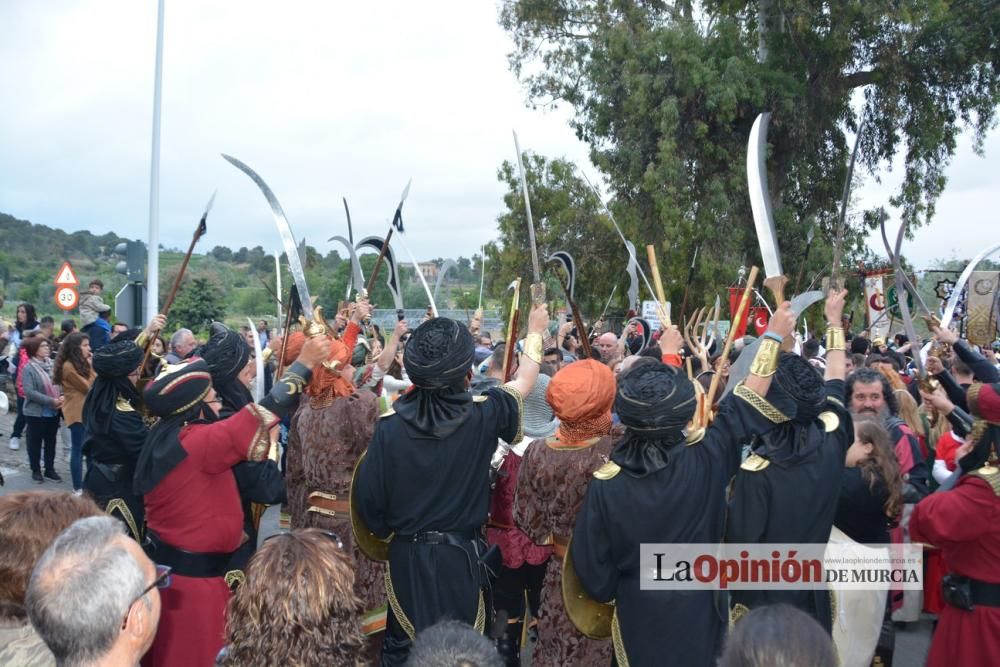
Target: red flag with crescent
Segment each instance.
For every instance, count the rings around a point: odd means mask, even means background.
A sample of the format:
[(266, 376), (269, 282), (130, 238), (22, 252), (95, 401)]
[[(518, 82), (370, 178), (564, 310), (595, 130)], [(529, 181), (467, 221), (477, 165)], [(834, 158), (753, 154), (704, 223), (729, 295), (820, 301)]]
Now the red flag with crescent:
[(770, 313), (767, 307), (761, 306), (750, 308), (754, 329), (758, 337), (763, 335), (767, 330), (769, 322)]

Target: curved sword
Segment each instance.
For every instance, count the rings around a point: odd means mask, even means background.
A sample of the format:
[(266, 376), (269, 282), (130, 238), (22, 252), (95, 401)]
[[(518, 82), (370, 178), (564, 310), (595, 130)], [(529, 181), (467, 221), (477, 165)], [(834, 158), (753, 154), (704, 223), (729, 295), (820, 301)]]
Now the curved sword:
[[(917, 334), (909, 307), (907, 296), (909, 292), (907, 288), (908, 280), (905, 275), (901, 262), (900, 252), (907, 224), (905, 217), (901, 222), (894, 248), (889, 246), (885, 226), (887, 216), (883, 215), (880, 224), (882, 234), (888, 256), (894, 267), (895, 272), (894, 279), (897, 295), (897, 302), (905, 331), (914, 347), (919, 347), (923, 341)], [(922, 354), (913, 354), (913, 360), (918, 372), (918, 376), (922, 382), (927, 380), (926, 372), (923, 363)]]
[[(656, 302), (658, 311), (662, 313), (666, 313), (666, 308), (664, 304), (661, 304), (657, 297), (657, 292), (652, 286), (648, 278), (637, 261), (634, 245), (627, 240), (609, 208), (602, 198), (600, 192), (589, 179), (584, 172), (580, 171), (582, 176), (595, 195), (626, 247), (630, 260), (630, 269), (634, 268), (642, 278), (654, 301)], [(638, 290), (636, 286), (634, 304), (638, 306)], [(633, 291), (630, 286), (629, 295), (630, 300), (633, 299)], [(635, 276), (630, 271), (630, 277)]]
[(1000, 250), (1000, 243), (983, 251), (974, 257), (962, 272), (950, 296), (941, 319), (941, 327), (946, 328), (950, 325), (959, 301), (961, 294), (970, 278), (977, 265), (983, 260), (989, 256)]
[(256, 374), (254, 386), (254, 402), (259, 403), (264, 397), (265, 382), (264, 373), (263, 351), (260, 343), (260, 339), (253, 322), (248, 315), (247, 319), (254, 343), (255, 363)]
[(482, 299), (485, 277), (485, 261), (486, 261), (484, 248), (481, 247), (481, 281), (479, 293), (479, 297), (477, 309), (477, 312), (481, 311), (482, 307)]
[[(730, 377), (723, 394), (727, 395), (735, 388), (737, 384), (749, 375), (750, 368), (762, 338), (758, 338), (742, 350), (736, 361), (730, 367)], [(811, 306), (824, 298), (822, 291), (815, 290), (797, 295), (791, 299), (791, 309), (796, 319)]]
[(538, 305), (545, 302), (545, 287), (541, 280), (541, 271), (536, 244), (535, 231), (530, 203), (527, 181), (517, 134), (512, 130), (517, 156), (520, 177), (526, 210), (533, 275), (534, 280), (531, 287), (533, 305)]
[(861, 119), (858, 128), (843, 192), (833, 251), (833, 259), (831, 285), (836, 289), (840, 289), (839, 278), (843, 239), (846, 221), (846, 215), (852, 183), (855, 164), (861, 138), (865, 129), (866, 119), (866, 110), (863, 110)]
[(399, 278), (397, 266), (394, 254), (391, 247), (385, 243), (385, 239), (377, 236), (370, 236), (363, 239), (357, 243), (356, 248), (359, 250), (366, 247), (374, 250), (382, 255), (384, 254), (383, 261), (387, 264), (388, 268), (386, 283), (394, 300), (394, 305), (397, 311), (403, 311), (403, 303), (399, 287)]
[(329, 238), (328, 242), (337, 241), (344, 245), (348, 253), (351, 266), (351, 274), (348, 282), (346, 299), (350, 299), (351, 290), (354, 285), (363, 286), (358, 288), (362, 290), (365, 283), (362, 268), (358, 257), (354, 247), (349, 240), (340, 235), (336, 235)]
[(576, 272), (574, 259), (567, 251), (557, 251), (548, 257), (547, 261), (557, 261), (562, 265), (567, 275), (567, 282), (566, 286), (569, 298), (572, 302), (574, 299)]
[(787, 280), (783, 274), (773, 216), (766, 169), (767, 141), (767, 134), (770, 112), (765, 112), (758, 115), (753, 124), (749, 138), (746, 162), (752, 213), (766, 278), (764, 282), (771, 290), (779, 304), (784, 299), (784, 284)]
[(298, 253), (298, 247), (284, 211), (273, 192), (258, 174), (243, 162), (223, 153), (222, 157), (248, 176), (256, 184), (263, 194), (269, 205), (279, 231), (291, 274), (303, 305), (303, 315), (306, 319), (311, 321), (313, 317), (313, 304), (305, 278), (304, 269)]
[(626, 269), (630, 282), (627, 295), (630, 307), (634, 312), (639, 313), (639, 287), (637, 273), (638, 266), (634, 246), (630, 241), (624, 241), (629, 255), (629, 260)]
[(436, 303), (443, 280), (448, 271), (456, 266), (455, 260), (447, 259), (443, 264), (438, 273), (438, 275), (433, 293), (433, 301)]

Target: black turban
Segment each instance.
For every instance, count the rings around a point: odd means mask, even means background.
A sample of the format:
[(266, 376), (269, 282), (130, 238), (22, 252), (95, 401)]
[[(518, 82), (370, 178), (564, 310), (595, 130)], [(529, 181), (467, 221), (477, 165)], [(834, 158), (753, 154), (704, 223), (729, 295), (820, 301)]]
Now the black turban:
[(144, 355), (144, 350), (138, 346), (134, 340), (129, 339), (123, 340), (119, 337), (113, 341), (94, 351), (91, 364), (96, 374), (101, 377), (113, 378), (118, 377), (126, 377), (137, 369), (141, 363)]
[(615, 411), (623, 425), (627, 427), (625, 437), (614, 450), (612, 460), (632, 476), (640, 477), (656, 472), (668, 464), (670, 448), (684, 441), (684, 428), (695, 414), (697, 399), (693, 383), (678, 369), (653, 359), (640, 359), (618, 379)]
[(137, 370), (143, 359), (144, 352), (132, 338), (124, 339), (120, 336), (93, 352), (92, 364), (96, 377), (85, 399), (82, 415), (87, 430), (94, 435), (106, 435), (111, 431), (112, 419), (119, 395), (131, 403), (133, 408), (137, 407), (139, 395), (128, 375)]
[(202, 401), (212, 387), (210, 374), (205, 361), (197, 358), (174, 365), (170, 365), (153, 381), (148, 384), (144, 392), (144, 401), (149, 412), (161, 418), (149, 432), (137, 462), (133, 489), (136, 495), (146, 495), (188, 455), (179, 442), (180, 431), (186, 424), (201, 423), (214, 420), (214, 415), (203, 415)]
[(438, 317), (429, 320), (419, 326), (412, 335), (407, 345), (404, 363), (409, 378), (418, 388), (439, 389), (460, 385), (466, 377), (473, 365), (475, 348), (474, 339), (468, 328), (451, 319)]
[(453, 320), (445, 318), (432, 318), (418, 327), (408, 341), (403, 365), (416, 388), (397, 400), (393, 407), (399, 417), (419, 431), (431, 437), (442, 438), (449, 436), (463, 423), (472, 405), (472, 395), (463, 382), (472, 368), (475, 347), (473, 337), (466, 327)]
[(809, 458), (822, 444), (822, 426), (816, 427), (816, 419), (823, 410), (826, 402), (825, 383), (818, 370), (802, 357), (791, 353), (781, 353), (779, 363), (766, 397), (767, 401), (788, 417), (790, 421), (777, 425), (773, 430), (759, 436), (754, 451), (778, 466), (786, 468), (794, 466)]
[[(822, 412), (825, 403), (824, 380), (817, 369), (802, 357), (791, 353), (782, 353), (779, 358), (779, 363), (766, 398), (780, 409), (793, 421), (804, 424), (811, 423)], [(780, 402), (781, 406), (776, 405)]]
[(213, 383), (233, 379), (245, 368), (250, 356), (250, 349), (243, 336), (218, 322), (213, 322), (210, 328), (210, 339), (203, 348), (201, 356), (208, 365), (212, 378)]
[(239, 373), (246, 367), (250, 357), (250, 348), (243, 336), (218, 322), (213, 322), (210, 329), (210, 339), (203, 348), (201, 356), (208, 365), (214, 387), (222, 403), (219, 413), (220, 417), (227, 417), (252, 402), (252, 396), (249, 390), (238, 378)]

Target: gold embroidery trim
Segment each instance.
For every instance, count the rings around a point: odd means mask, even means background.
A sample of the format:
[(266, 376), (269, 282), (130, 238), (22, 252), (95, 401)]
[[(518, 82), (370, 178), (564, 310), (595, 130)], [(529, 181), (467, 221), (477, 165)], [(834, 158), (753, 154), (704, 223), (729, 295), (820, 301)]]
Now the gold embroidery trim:
[(478, 596), (477, 613), (474, 625), (477, 632), (482, 633), (485, 631), (486, 616), (484, 599), (481, 589)]
[(758, 472), (766, 469), (769, 465), (769, 461), (760, 455), (754, 453), (749, 455), (741, 464), (740, 469), (753, 472)]
[(628, 667), (629, 663), (622, 638), (619, 621), (617, 614), (617, 610), (615, 610), (612, 617), (612, 641), (616, 660), (618, 667)]
[(114, 498), (107, 503), (105, 511), (110, 517), (114, 511), (118, 511), (131, 532), (133, 539), (141, 544), (142, 540), (142, 536), (138, 528), (134, 517), (124, 500), (120, 498)]
[(790, 418), (785, 415), (764, 398), (749, 388), (741, 382), (734, 391), (735, 395), (741, 398), (762, 415), (770, 421), (774, 423), (784, 423), (790, 421)]
[(971, 413), (978, 418), (978, 401), (980, 392), (982, 388), (982, 383), (973, 383), (967, 391), (967, 403)]
[(245, 407), (258, 419), (258, 425), (256, 431), (248, 449), (247, 456), (247, 460), (252, 461), (262, 461), (267, 458), (272, 446), (270, 434), (270, 426), (278, 421), (277, 417), (267, 409), (255, 404), (250, 404)]
[(996, 496), (1000, 497), (1000, 470), (992, 466), (985, 466), (967, 474), (980, 478), (990, 486)]
[(843, 402), (839, 399), (835, 397), (831, 396), (827, 396), (827, 401), (832, 403), (838, 406), (843, 409), (846, 409)]
[(523, 429), (523, 410), (524, 412), (523, 398), (518, 390), (507, 384), (498, 386), (500, 390), (512, 396), (517, 404), (518, 418), (518, 428), (515, 436), (510, 442), (519, 442), (524, 438)]
[[(391, 578), (391, 569), (387, 562), (385, 574), (385, 582), (388, 601), (393, 614), (411, 641), (415, 638), (415, 628), (402, 609), (394, 590)], [(480, 598), (481, 603), (483, 598)]]
[(729, 622), (730, 629), (750, 611), (749, 608), (741, 603), (736, 603), (730, 611)]
[(620, 466), (612, 461), (609, 461), (596, 470), (593, 474), (594, 477), (600, 480), (608, 480), (612, 479), (620, 473)]
[(246, 578), (245, 573), (241, 570), (237, 569), (235, 570), (231, 570), (226, 573), (224, 578), (227, 585), (231, 588), (233, 588), (234, 584), (242, 585), (246, 583)]

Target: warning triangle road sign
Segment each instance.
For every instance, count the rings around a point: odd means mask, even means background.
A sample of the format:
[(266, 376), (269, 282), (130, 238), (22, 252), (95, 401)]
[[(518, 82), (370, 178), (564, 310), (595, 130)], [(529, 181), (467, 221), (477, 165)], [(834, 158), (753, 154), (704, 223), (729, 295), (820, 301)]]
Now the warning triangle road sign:
[(68, 261), (65, 261), (57, 273), (55, 281), (55, 285), (60, 286), (76, 286), (80, 284)]

